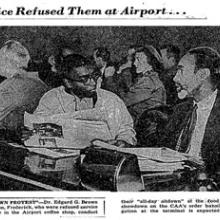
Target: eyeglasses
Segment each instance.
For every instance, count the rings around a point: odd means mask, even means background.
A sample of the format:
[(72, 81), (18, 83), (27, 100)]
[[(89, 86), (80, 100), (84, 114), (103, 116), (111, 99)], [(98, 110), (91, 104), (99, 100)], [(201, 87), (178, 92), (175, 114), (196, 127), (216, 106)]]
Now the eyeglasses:
[(68, 77), (64, 77), (67, 79), (71, 81), (80, 82), (85, 84), (86, 83), (90, 80), (93, 79), (95, 81), (97, 81), (100, 76), (101, 78), (101, 73), (97, 72), (93, 72), (93, 73), (81, 76), (79, 76), (74, 79)]

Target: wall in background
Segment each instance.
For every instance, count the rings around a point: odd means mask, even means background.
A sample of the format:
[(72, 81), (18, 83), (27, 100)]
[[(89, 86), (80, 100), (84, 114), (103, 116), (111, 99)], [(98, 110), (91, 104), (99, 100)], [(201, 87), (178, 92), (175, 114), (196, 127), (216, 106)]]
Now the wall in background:
[(178, 27), (174, 26), (164, 27), (124, 27), (117, 26), (103, 27), (99, 26), (95, 27), (78, 27), (74, 26), (62, 27), (64, 26), (56, 27), (46, 27), (42, 26), (26, 27), (21, 26), (15, 27), (0, 27), (0, 44), (1, 44), (10, 39), (17, 39), (27, 46), (33, 58), (40, 58), (46, 54), (56, 53), (59, 46), (67, 45), (73, 48), (76, 53), (80, 53), (86, 55), (91, 55), (94, 48), (98, 46), (107, 46), (111, 52), (113, 60), (118, 60), (125, 55), (129, 46), (135, 44), (151, 44), (158, 47), (164, 44), (171, 43), (178, 45), (183, 53), (190, 48), (198, 46), (210, 46), (220, 51), (220, 27), (211, 26), (207, 27), (198, 27), (200, 26), (192, 27)]

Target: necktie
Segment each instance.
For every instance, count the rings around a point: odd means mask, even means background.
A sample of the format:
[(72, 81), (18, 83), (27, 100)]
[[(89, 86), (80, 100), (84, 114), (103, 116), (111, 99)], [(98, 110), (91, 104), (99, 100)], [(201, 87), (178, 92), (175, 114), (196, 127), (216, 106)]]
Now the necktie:
[(177, 142), (176, 149), (178, 151), (186, 153), (189, 151), (190, 146), (189, 146), (193, 132), (195, 128), (197, 117), (197, 109), (198, 107), (196, 103), (188, 114), (185, 120), (187, 122), (181, 131), (180, 135)]

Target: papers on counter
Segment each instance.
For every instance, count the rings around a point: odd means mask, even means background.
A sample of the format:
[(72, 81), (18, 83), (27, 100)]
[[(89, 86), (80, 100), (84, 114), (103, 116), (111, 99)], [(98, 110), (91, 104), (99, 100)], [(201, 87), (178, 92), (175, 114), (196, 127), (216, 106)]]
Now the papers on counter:
[[(36, 132), (25, 141), (25, 146), (31, 146), (49, 148), (56, 148), (54, 147), (63, 148), (81, 149), (90, 145), (91, 141), (98, 138), (99, 139), (107, 140), (112, 139), (110, 132), (107, 125), (105, 121), (92, 120), (88, 120), (77, 118), (76, 113), (67, 113), (52, 115), (42, 116), (44, 115), (35, 115), (29, 114), (25, 112), (24, 119), (24, 123), (28, 128), (32, 129), (37, 126), (40, 128), (38, 132)], [(48, 132), (48, 127), (44, 126), (52, 123), (57, 126), (62, 128), (62, 135), (54, 135), (55, 132)], [(43, 128), (45, 130), (43, 133)]]
[(200, 160), (194, 160), (196, 159), (185, 154), (166, 148), (119, 148), (113, 145), (108, 144), (98, 140), (93, 142), (94, 145), (97, 146), (106, 148), (119, 151), (122, 152), (134, 154), (137, 156), (139, 164), (140, 170), (142, 172), (167, 172), (171, 173), (178, 170), (183, 170), (185, 167), (185, 163), (186, 161), (190, 161), (195, 163), (197, 161), (199, 165)]
[(137, 156), (139, 160), (148, 159), (154, 160), (160, 162), (177, 162), (186, 160), (186, 158), (182, 153), (175, 151), (171, 149), (165, 148), (120, 148), (110, 144), (106, 143), (102, 141), (97, 140), (92, 143), (96, 146), (103, 147), (109, 149), (116, 150), (122, 152), (129, 153), (137, 155)]

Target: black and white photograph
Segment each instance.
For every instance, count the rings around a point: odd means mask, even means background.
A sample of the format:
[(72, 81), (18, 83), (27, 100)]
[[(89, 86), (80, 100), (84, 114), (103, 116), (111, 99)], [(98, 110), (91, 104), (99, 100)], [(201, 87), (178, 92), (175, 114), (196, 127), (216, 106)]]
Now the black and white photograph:
[(219, 89), (220, 77), (220, 26), (0, 26), (0, 33), (0, 191), (58, 191), (62, 190), (75, 191), (148, 192), (161, 191), (220, 191), (220, 93)]

